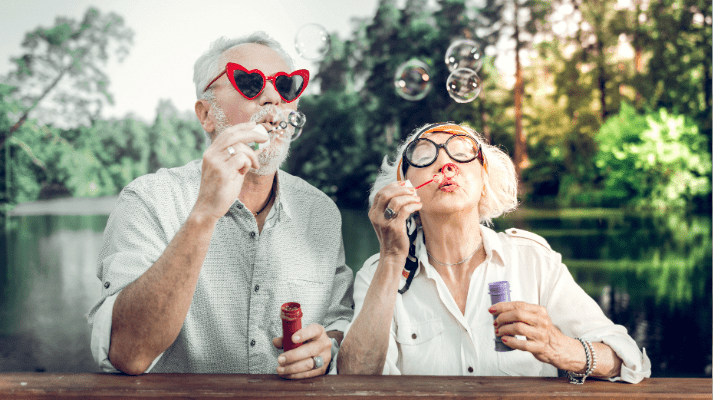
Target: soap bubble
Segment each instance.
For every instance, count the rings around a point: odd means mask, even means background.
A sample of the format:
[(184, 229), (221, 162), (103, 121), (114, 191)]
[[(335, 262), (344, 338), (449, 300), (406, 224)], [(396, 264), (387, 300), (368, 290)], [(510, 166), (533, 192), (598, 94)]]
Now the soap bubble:
[(295, 47), (298, 54), (303, 58), (309, 60), (315, 60), (324, 57), (330, 49), (330, 36), (326, 29), (320, 25), (316, 24), (308, 24), (301, 27), (298, 31), (295, 37)]
[(456, 69), (465, 68), (478, 72), (482, 66), (483, 62), (483, 57), (479, 46), (474, 40), (466, 39), (461, 39), (453, 42), (446, 51), (445, 58), (445, 62), (451, 72), (455, 71)]
[(292, 131), (291, 138), (293, 140), (298, 138), (302, 134), (302, 129), (306, 122), (306, 116), (301, 112), (296, 110), (292, 110), (285, 121), (284, 114), (280, 113), (276, 117), (281, 119), (276, 127), (266, 133), (270, 133), (274, 131), (279, 131), (275, 134), (284, 135), (288, 134), (290, 126), (292, 127)]
[(398, 66), (394, 79), (394, 83), (397, 94), (403, 98), (410, 101), (415, 101), (423, 99), (428, 93), (431, 87), (429, 67), (426, 64), (416, 59), (412, 59)]
[(460, 68), (452, 72), (448, 78), (446, 84), (447, 90), (450, 96), (458, 103), (464, 103), (472, 101), (480, 94), (482, 88), (482, 84), (481, 80), (475, 71), (465, 68)]
[(288, 120), (289, 124), (293, 126), (294, 130), (291, 139), (294, 140), (298, 138), (301, 135), (303, 127), (306, 122), (306, 116), (301, 112), (296, 110), (291, 112), (288, 116)]

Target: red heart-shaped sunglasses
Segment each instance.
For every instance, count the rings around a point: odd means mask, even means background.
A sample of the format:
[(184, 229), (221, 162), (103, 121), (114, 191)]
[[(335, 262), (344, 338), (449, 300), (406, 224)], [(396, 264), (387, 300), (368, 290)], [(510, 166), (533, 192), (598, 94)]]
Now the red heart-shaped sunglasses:
[(284, 101), (289, 103), (295, 100), (303, 93), (307, 86), (309, 79), (309, 71), (305, 69), (297, 70), (289, 74), (282, 72), (278, 72), (272, 76), (266, 77), (263, 72), (258, 69), (248, 70), (240, 64), (234, 63), (227, 63), (226, 68), (205, 87), (204, 92), (217, 80), (224, 74), (226, 74), (234, 88), (244, 97), (249, 100), (254, 99), (260, 95), (264, 89), (267, 81), (271, 81), (277, 92)]

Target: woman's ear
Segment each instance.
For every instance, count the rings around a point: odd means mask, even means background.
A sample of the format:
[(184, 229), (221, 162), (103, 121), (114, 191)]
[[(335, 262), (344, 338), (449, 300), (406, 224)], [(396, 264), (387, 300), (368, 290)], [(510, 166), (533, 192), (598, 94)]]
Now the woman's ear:
[(210, 104), (207, 100), (201, 99), (196, 101), (195, 106), (195, 112), (204, 130), (212, 136), (213, 132), (215, 128), (215, 124), (212, 116), (210, 112), (211, 108)]

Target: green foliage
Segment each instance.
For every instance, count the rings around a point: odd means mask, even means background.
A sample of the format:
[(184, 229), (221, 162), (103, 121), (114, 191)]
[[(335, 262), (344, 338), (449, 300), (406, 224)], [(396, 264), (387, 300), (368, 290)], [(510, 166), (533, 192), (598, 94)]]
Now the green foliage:
[(602, 127), (596, 138), (599, 145), (599, 151), (595, 159), (596, 166), (602, 175), (600, 199), (603, 205), (625, 204), (640, 208), (668, 209), (673, 208), (683, 208), (692, 203), (694, 199), (711, 194), (711, 159), (705, 148), (706, 140), (698, 132), (698, 128), (690, 119), (680, 115), (672, 115), (664, 109), (641, 116), (629, 105), (623, 104), (619, 115), (608, 120)]
[[(30, 117), (40, 118), (40, 123), (67, 126), (82, 124), (87, 125), (98, 118), (105, 103), (112, 104), (113, 98), (108, 89), (110, 81), (104, 69), (112, 54), (121, 61), (126, 56), (133, 37), (133, 31), (125, 26), (123, 18), (114, 13), (102, 14), (97, 8), (89, 8), (81, 20), (64, 17), (57, 17), (54, 26), (49, 28), (39, 27), (26, 34), (22, 43), (23, 54), (12, 59), (16, 68), (4, 77), (2, 81), (18, 88), (13, 95), (20, 102), (22, 112), (34, 112)], [(6, 136), (13, 132), (3, 131)]]

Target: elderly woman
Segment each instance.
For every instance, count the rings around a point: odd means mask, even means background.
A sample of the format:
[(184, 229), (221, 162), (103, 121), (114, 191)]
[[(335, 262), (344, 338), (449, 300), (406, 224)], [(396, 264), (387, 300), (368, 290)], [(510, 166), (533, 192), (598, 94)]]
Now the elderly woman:
[[(371, 193), (369, 217), (380, 241), (380, 252), (368, 259), (357, 275), (354, 287), (355, 315), (338, 354), (338, 373), (352, 374), (482, 375), (557, 376), (559, 370), (567, 371), (572, 383), (583, 383), (587, 376), (637, 383), (650, 375), (650, 361), (623, 327), (612, 323), (593, 300), (575, 282), (560, 257), (543, 238), (520, 229), (497, 233), (488, 228), (492, 219), (516, 208), (517, 181), (512, 162), (506, 154), (485, 142), (481, 136), (468, 127), (446, 122), (416, 129), (400, 147), (394, 163), (385, 158)], [(489, 283), (508, 281), (511, 300), (490, 305)]]

